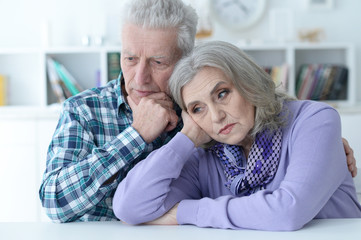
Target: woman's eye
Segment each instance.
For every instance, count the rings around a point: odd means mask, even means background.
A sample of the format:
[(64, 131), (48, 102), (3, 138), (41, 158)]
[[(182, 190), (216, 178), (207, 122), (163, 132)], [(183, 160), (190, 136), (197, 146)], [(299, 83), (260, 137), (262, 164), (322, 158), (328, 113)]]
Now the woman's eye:
[(221, 90), (223, 91), (219, 92), (218, 97), (219, 99), (223, 99), (229, 92), (228, 90)]
[(199, 107), (195, 107), (191, 110), (193, 111), (191, 112), (195, 114), (200, 112), (201, 110), (201, 108)]

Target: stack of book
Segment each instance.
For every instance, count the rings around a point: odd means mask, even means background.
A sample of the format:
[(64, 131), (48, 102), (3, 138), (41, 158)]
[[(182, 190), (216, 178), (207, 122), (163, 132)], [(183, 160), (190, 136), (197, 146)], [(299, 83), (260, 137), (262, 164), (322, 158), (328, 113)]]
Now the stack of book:
[(345, 66), (326, 64), (305, 64), (301, 66), (298, 74), (296, 82), (296, 95), (298, 99), (325, 100), (343, 100), (347, 99), (348, 71), (348, 70)]
[(264, 67), (263, 68), (264, 70), (271, 75), (271, 77), (275, 83), (276, 87), (281, 89), (285, 91), (287, 90), (288, 72), (288, 65), (286, 64), (284, 64), (280, 66)]
[(5, 76), (0, 74), (0, 106), (4, 106), (7, 105), (7, 85), (6, 78)]
[(47, 58), (47, 71), (49, 80), (51, 84), (52, 89), (57, 98), (58, 102), (62, 102), (66, 99), (79, 93), (84, 89), (78, 84), (76, 80), (64, 66), (57, 61), (51, 58)]

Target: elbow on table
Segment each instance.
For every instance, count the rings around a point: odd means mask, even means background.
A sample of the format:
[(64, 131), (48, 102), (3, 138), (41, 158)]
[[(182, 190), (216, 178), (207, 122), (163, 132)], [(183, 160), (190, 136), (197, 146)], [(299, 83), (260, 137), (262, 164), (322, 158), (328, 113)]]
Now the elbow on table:
[(146, 222), (143, 220), (144, 216), (140, 213), (136, 209), (132, 204), (127, 204), (127, 202), (125, 201), (119, 201), (119, 199), (115, 201), (113, 199), (113, 211), (116, 217), (120, 220), (128, 224), (135, 225), (136, 225)]
[(312, 220), (312, 217), (308, 216), (305, 214), (296, 209), (293, 210), (289, 208), (286, 210), (278, 213), (276, 217), (272, 219), (273, 225), (274, 223), (273, 230), (282, 231), (295, 231), (299, 230), (305, 226), (308, 222)]

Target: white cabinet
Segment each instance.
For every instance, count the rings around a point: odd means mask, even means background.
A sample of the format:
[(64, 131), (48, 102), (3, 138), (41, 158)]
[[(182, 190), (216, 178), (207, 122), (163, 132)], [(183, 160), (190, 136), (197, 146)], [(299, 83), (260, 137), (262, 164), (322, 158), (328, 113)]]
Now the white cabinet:
[(38, 192), (45, 167), (47, 147), (48, 147), (58, 119), (58, 112), (48, 109), (41, 110), (32, 108), (18, 108), (16, 109), (0, 109), (0, 188), (3, 194), (0, 200), (0, 222), (8, 221), (17, 222), (29, 221), (33, 222), (38, 221), (49, 221), (41, 207)]

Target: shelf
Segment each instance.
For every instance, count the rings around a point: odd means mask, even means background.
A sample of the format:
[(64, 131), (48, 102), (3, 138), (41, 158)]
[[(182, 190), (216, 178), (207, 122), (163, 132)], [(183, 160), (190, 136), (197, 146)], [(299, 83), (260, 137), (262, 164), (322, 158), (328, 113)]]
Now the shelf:
[[(5, 49), (0, 49), (0, 74), (7, 76), (9, 86), (8, 95), (8, 101), (10, 106), (47, 106), (56, 102), (57, 100), (54, 94), (47, 76), (46, 59), (48, 57), (54, 58), (62, 64), (74, 77), (84, 89), (106, 84), (108, 80), (108, 57), (110, 53), (120, 53), (122, 47), (118, 46), (106, 46), (94, 47), (73, 47), (41, 48)], [(267, 67), (279, 66), (286, 64), (288, 68), (287, 79), (287, 90), (290, 95), (295, 95), (295, 84), (298, 72), (303, 64), (326, 63), (347, 66), (349, 73), (348, 80), (347, 99), (334, 103), (338, 106), (350, 106), (356, 103), (356, 86), (354, 46), (348, 43), (288, 43), (283, 45), (276, 44), (239, 45), (240, 48), (253, 58), (255, 62), (262, 66)]]

